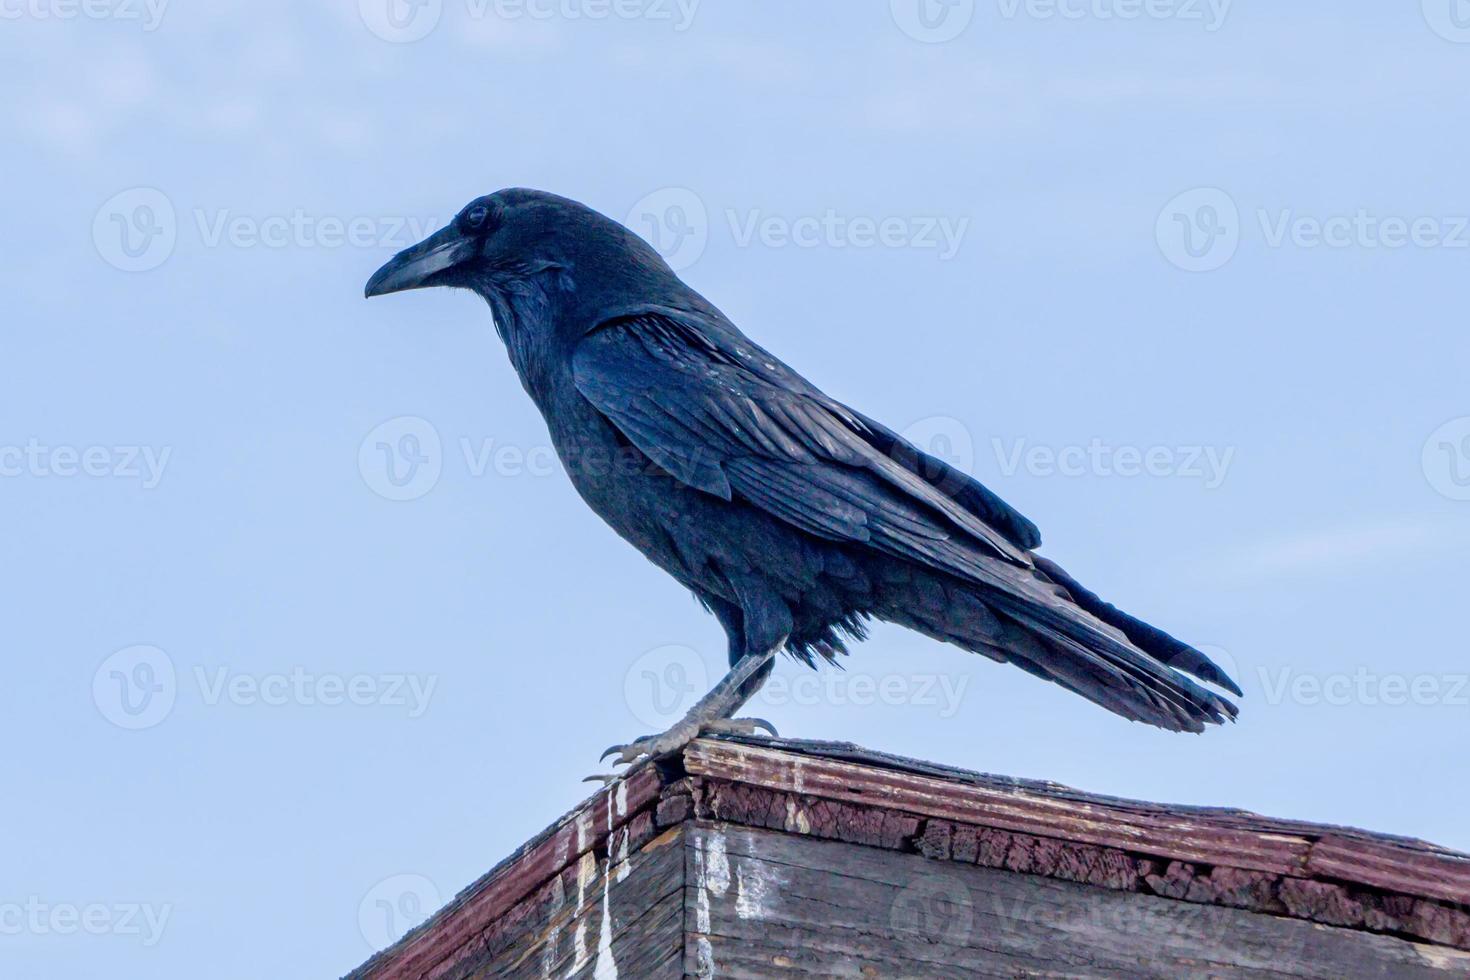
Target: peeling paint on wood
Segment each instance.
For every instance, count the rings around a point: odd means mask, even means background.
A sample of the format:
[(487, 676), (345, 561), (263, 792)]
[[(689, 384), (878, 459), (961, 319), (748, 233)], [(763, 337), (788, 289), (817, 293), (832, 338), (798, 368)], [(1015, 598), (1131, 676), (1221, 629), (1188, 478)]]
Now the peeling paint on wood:
[(771, 905), (781, 891), (782, 881), (777, 870), (764, 863), (742, 862), (736, 866), (737, 891), (735, 905), (736, 915), (742, 919), (762, 919), (774, 916)]

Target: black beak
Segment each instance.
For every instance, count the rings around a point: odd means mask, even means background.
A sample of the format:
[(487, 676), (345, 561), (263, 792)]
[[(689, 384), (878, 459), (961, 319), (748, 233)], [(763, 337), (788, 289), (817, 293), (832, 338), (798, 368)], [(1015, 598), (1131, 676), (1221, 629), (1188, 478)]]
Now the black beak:
[(441, 284), (443, 280), (439, 274), (472, 258), (477, 254), (479, 245), (476, 239), (463, 237), (450, 225), (421, 242), (399, 253), (374, 273), (366, 285), (364, 294), (367, 298), (397, 292)]

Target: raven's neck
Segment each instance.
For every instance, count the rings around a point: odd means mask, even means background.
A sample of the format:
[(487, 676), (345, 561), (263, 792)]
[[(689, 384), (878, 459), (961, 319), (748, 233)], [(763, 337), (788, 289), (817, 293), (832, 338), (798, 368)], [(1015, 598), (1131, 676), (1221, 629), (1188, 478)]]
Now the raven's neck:
[(497, 332), (504, 343), (510, 360), (527, 392), (544, 412), (564, 372), (566, 356), (556, 350), (556, 311), (542, 284), (534, 279), (523, 279), (487, 293), (485, 297), (490, 305)]

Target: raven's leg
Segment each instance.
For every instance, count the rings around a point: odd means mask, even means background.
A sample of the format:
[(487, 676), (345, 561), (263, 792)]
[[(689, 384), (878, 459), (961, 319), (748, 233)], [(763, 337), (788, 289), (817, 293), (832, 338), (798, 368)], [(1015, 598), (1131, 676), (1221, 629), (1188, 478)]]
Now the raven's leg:
[(617, 754), (621, 762), (630, 763), (644, 756), (655, 757), (677, 752), (704, 732), (752, 734), (759, 728), (777, 734), (773, 725), (761, 719), (735, 719), (730, 717), (758, 691), (772, 670), (774, 655), (784, 644), (793, 627), (790, 609), (758, 576), (751, 574), (733, 575), (725, 573), (739, 599), (738, 603), (710, 594), (700, 594), (728, 634), (731, 669), (681, 720), (665, 732), (609, 748), (602, 756)]
[(779, 647), (779, 643), (760, 653), (746, 653), (715, 686), (689, 710), (683, 719), (661, 734), (646, 736), (626, 745), (614, 745), (604, 752), (601, 759), (616, 754), (620, 762), (631, 763), (644, 756), (657, 757), (677, 752), (701, 734), (708, 732), (738, 732), (748, 734), (759, 728), (764, 728), (775, 734), (774, 727), (760, 719), (734, 719), (730, 717), (755, 692), (746, 685), (765, 673)]
[[(771, 635), (750, 637), (746, 636), (746, 616), (741, 606), (712, 595), (705, 595), (704, 600), (727, 634), (729, 664), (732, 670), (750, 650), (761, 651), (775, 639)], [(734, 714), (758, 692), (774, 669), (774, 658), (769, 658), (763, 667), (741, 686), (739, 702), (732, 706), (727, 717)], [(737, 722), (731, 730), (750, 735), (751, 730), (746, 722)], [(772, 734), (776, 734), (775, 730), (767, 723), (765, 727), (770, 728)], [(781, 640), (775, 640), (775, 646), (780, 647)]]

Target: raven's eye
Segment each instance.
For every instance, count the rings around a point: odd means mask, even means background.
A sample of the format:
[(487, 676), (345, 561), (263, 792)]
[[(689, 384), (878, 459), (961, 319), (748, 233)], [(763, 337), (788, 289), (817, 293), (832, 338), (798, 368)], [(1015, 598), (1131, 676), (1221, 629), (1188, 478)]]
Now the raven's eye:
[(465, 211), (461, 217), (461, 229), (468, 233), (478, 233), (486, 230), (490, 217), (490, 209), (485, 205), (478, 204)]

